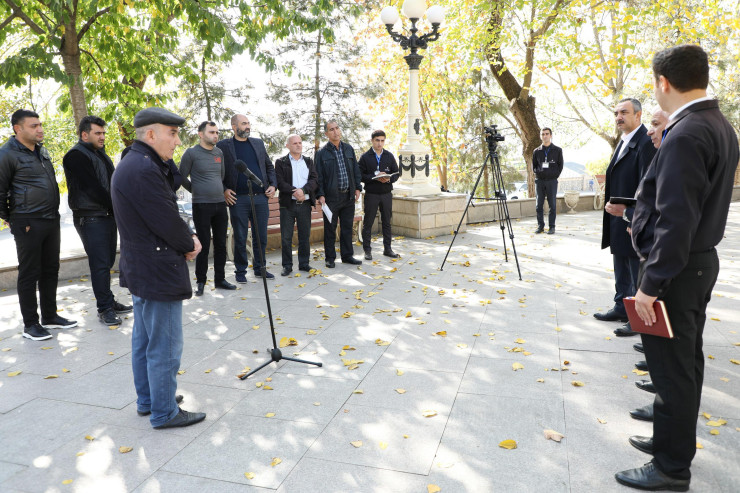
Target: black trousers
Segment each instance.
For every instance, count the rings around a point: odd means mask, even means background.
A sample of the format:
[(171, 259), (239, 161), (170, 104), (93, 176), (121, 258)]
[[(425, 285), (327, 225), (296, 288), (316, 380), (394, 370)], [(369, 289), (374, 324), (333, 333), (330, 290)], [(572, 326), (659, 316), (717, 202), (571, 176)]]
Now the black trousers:
[(389, 192), (384, 194), (378, 194), (366, 193), (364, 197), (364, 210), (365, 214), (362, 231), (363, 243), (363, 248), (366, 252), (371, 250), (371, 230), (377, 214), (378, 209), (380, 210), (382, 227), (384, 251), (391, 250), (391, 241), (392, 237), (391, 228), (392, 200), (392, 193)]
[(74, 217), (74, 225), (81, 239), (87, 255), (92, 286), (96, 301), (98, 312), (114, 307), (114, 296), (110, 287), (111, 280), (110, 271), (115, 262), (117, 242), (117, 228), (113, 216), (85, 216), (81, 217)]
[[(56, 295), (60, 262), (60, 223), (58, 219), (15, 218), (11, 224), (11, 232), (14, 236), (19, 264), (18, 269), (17, 289), (24, 326), (28, 327), (39, 322), (38, 308), (40, 303), (42, 320), (51, 320), (57, 315)], [(36, 291), (38, 284), (39, 298), (37, 302)]]
[(205, 283), (207, 279), (208, 260), (209, 256), (211, 239), (211, 230), (213, 231), (214, 259), (214, 277), (216, 282), (225, 279), (226, 246), (226, 241), (228, 222), (228, 215), (225, 202), (220, 203), (193, 203), (193, 220), (197, 236), (203, 248), (196, 258), (195, 270), (197, 283)]
[(325, 257), (327, 261), (332, 261), (336, 259), (336, 252), (335, 248), (337, 223), (340, 228), (340, 251), (341, 259), (345, 260), (353, 257), (354, 253), (352, 241), (352, 232), (355, 209), (354, 191), (350, 199), (349, 193), (338, 193), (338, 197), (326, 202), (333, 214), (331, 223), (327, 220), (326, 215), (323, 216), (324, 222), (324, 237)]
[(535, 179), (536, 191), (536, 211), (538, 226), (540, 227), (544, 227), (544, 209), (543, 209), (545, 198), (547, 198), (549, 208), (548, 221), (549, 228), (555, 228), (556, 212), (556, 197), (558, 185), (557, 179), (543, 180), (545, 179)]
[(292, 242), (294, 227), (297, 223), (298, 243), (298, 263), (299, 267), (305, 267), (309, 265), (310, 249), (311, 214), (312, 208), (309, 201), (305, 201), (299, 204), (295, 200), (291, 200), (290, 206), (280, 207), (281, 253), (282, 251), (282, 266), (286, 268), (292, 268), (293, 264), (292, 259)]
[(615, 281), (614, 311), (626, 316), (626, 311), (624, 307), (623, 298), (635, 295), (636, 291), (640, 263), (636, 256), (619, 255), (613, 254), (613, 261)]
[(675, 337), (670, 339), (647, 335), (641, 336), (652, 381), (656, 389), (654, 408), (653, 434), (654, 462), (657, 468), (667, 474), (676, 478), (689, 479), (691, 462), (696, 452), (696, 427), (701, 398), (704, 372), (703, 331), (706, 319), (706, 308), (719, 272), (719, 262), (716, 249), (707, 252), (691, 254), (687, 265), (671, 283), (663, 297)]

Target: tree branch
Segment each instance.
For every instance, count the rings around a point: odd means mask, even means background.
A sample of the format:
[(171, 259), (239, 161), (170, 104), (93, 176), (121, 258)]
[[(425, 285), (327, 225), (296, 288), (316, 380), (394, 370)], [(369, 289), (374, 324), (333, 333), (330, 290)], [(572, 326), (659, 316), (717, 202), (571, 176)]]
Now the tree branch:
[(84, 49), (80, 48), (80, 52), (81, 52), (87, 55), (91, 58), (98, 68), (101, 74), (104, 72), (101, 66), (92, 54), (88, 51)]
[(23, 11), (13, 0), (4, 0), (7, 5), (11, 8), (15, 15), (24, 21), (29, 28), (37, 34), (43, 34), (46, 32), (27, 15)]
[(106, 8), (96, 12), (87, 22), (82, 28), (77, 36), (78, 43), (86, 33), (97, 19), (101, 16), (109, 12), (112, 7), (106, 7)]
[(6, 20), (1, 23), (0, 24), (0, 30), (4, 29), (7, 25), (9, 25), (16, 16), (15, 12), (14, 14), (13, 12)]

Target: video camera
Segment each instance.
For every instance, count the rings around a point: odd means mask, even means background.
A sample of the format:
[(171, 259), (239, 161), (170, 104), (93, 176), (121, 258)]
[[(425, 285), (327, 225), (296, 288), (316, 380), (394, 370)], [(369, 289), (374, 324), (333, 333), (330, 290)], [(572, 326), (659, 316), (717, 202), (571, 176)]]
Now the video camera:
[(497, 131), (497, 125), (492, 125), (489, 127), (484, 126), (483, 128), (486, 139), (491, 139), (495, 142), (503, 142), (506, 138)]

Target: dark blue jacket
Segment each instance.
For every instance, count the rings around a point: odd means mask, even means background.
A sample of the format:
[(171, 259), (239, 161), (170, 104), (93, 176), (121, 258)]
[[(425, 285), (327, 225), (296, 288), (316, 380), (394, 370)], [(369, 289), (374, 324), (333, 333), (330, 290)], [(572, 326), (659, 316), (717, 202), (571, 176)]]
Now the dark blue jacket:
[[(234, 137), (222, 140), (216, 144), (218, 148), (222, 150), (224, 157), (225, 176), (223, 182), (224, 186), (224, 190), (229, 189), (236, 192), (237, 188), (237, 184), (238, 172), (235, 165), (236, 156)], [(265, 187), (274, 186), (277, 190), (277, 183), (275, 169), (268, 155), (263, 141), (257, 138), (249, 137), (248, 139), (255, 151), (262, 175)]]
[[(336, 157), (329, 141), (315, 154), (315, 163), (318, 176), (318, 183), (317, 198), (323, 196), (328, 201), (338, 200), (337, 188), (338, 178)], [(361, 175), (354, 149), (348, 144), (342, 141), (340, 144), (340, 148), (343, 155), (349, 180), (349, 194), (354, 201), (354, 190), (362, 191)]]
[(150, 300), (161, 301), (176, 301), (190, 298), (192, 294), (189, 271), (184, 254), (194, 249), (192, 232), (179, 216), (176, 198), (172, 188), (174, 180), (168, 164), (164, 162), (151, 147), (137, 140), (116, 168), (112, 178), (111, 189), (113, 206), (121, 241), (120, 266), (120, 286), (128, 288), (133, 295)]

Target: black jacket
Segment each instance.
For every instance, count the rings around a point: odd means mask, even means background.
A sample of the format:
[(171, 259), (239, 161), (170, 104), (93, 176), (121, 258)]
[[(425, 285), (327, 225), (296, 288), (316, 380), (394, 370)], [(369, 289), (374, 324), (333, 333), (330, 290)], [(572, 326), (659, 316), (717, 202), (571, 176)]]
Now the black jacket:
[(52, 162), (47, 150), (41, 145), (37, 145), (36, 149), (41, 158), (18, 141), (12, 136), (0, 149), (0, 218), (12, 223), (13, 219), (19, 217), (52, 219), (59, 218), (60, 195)]
[(91, 145), (80, 140), (76, 145), (71, 148), (63, 158), (63, 166), (68, 188), (68, 203), (75, 216), (100, 216), (112, 214), (113, 210), (110, 192), (110, 183), (114, 168), (112, 162), (103, 149), (97, 150)]
[(112, 178), (111, 187), (112, 201), (121, 240), (120, 269), (120, 286), (128, 288), (131, 293), (142, 298), (158, 301), (175, 301), (191, 298), (192, 292), (188, 267), (184, 254), (194, 249), (193, 233), (180, 217), (173, 188), (174, 179), (168, 164), (164, 162), (151, 147), (137, 140), (118, 165)]
[[(275, 160), (275, 168), (277, 180), (277, 188), (279, 191), (279, 203), (281, 207), (289, 206), (292, 199), (292, 195), (294, 188), (292, 184), (292, 166), (290, 160), (290, 154), (284, 156)], [(308, 180), (302, 188), (303, 192), (309, 194), (309, 200), (312, 207), (316, 204), (316, 191), (318, 188), (318, 177), (314, 163), (312, 159), (306, 156), (302, 156), (309, 170)]]
[[(534, 150), (532, 158), (533, 171), (534, 171), (537, 179), (557, 179), (563, 171), (563, 158), (562, 149), (552, 143), (548, 148), (546, 154), (543, 144)], [(544, 169), (543, 164), (547, 159), (548, 167)]]
[[(236, 192), (237, 186), (238, 172), (235, 165), (236, 157), (234, 137), (222, 140), (217, 143), (217, 147), (221, 149), (224, 155), (225, 176), (223, 182), (224, 186), (224, 190), (229, 189)], [(250, 137), (248, 139), (254, 148), (263, 178), (264, 188), (266, 189), (270, 186), (277, 188), (275, 169), (267, 153), (264, 142), (261, 139)]]
[[(336, 158), (332, 149), (332, 144), (328, 142), (316, 153), (315, 160), (316, 168), (318, 175), (318, 184), (317, 197), (324, 196), (327, 201), (339, 199), (338, 194), (337, 183), (338, 183)], [(349, 182), (349, 193), (354, 199), (354, 190), (362, 191), (361, 177), (355, 152), (351, 145), (341, 141), (340, 144), (340, 150), (343, 154), (346, 169), (348, 174)]]
[(661, 296), (670, 283), (687, 265), (689, 254), (706, 251), (716, 246), (722, 240), (727, 220), (735, 173), (739, 158), (738, 141), (734, 130), (720, 111), (716, 100), (697, 102), (683, 110), (666, 128), (665, 138), (639, 188), (632, 224), (632, 239), (635, 248), (646, 262), (639, 289), (651, 296)]
[[(605, 202), (609, 201), (610, 197), (634, 197), (638, 186), (656, 152), (644, 125), (640, 125), (638, 130), (627, 145), (627, 150), (618, 162), (616, 159), (620, 151), (619, 147), (615, 152), (606, 172), (605, 195)], [(602, 229), (602, 248), (610, 247), (610, 252), (616, 255), (636, 257), (627, 228), (631, 225), (621, 217), (612, 216), (604, 211)]]
[(374, 179), (376, 170), (379, 170), (389, 174), (399, 171), (395, 158), (392, 153), (384, 149), (381, 155), (380, 163), (378, 163), (374, 149), (371, 148), (361, 156), (358, 166), (360, 170), (362, 182), (365, 183), (365, 192), (372, 194), (381, 194), (390, 193), (393, 188), (392, 184), (398, 180), (399, 176), (398, 174), (391, 177), (389, 183), (382, 183)]

